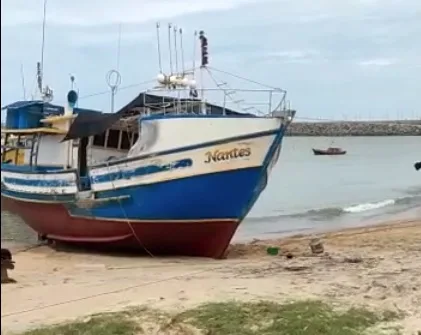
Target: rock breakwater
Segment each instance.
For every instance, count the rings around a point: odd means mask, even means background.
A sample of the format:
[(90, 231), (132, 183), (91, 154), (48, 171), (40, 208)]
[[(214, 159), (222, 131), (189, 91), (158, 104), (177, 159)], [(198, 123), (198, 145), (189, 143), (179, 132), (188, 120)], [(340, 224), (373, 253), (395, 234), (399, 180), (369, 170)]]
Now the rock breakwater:
[(288, 136), (421, 136), (421, 120), (416, 120), (410, 121), (407, 120), (403, 121), (352, 121), (318, 122), (293, 122), (288, 129)]

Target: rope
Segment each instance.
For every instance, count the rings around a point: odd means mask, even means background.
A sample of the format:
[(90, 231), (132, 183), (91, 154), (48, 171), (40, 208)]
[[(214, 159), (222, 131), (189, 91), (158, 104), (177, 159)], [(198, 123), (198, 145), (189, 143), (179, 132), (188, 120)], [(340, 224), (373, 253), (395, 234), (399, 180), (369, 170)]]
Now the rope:
[[(60, 306), (72, 303), (109, 295), (123, 292), (138, 288), (144, 287), (173, 280), (182, 279), (188, 277), (219, 270), (227, 268), (225, 264), (224, 265), (219, 265), (208, 269), (200, 270), (183, 274), (152, 281), (135, 285), (128, 286), (121, 288), (105, 292), (94, 294), (79, 298), (71, 299), (64, 301), (36, 307), (14, 312), (3, 314), (0, 316), (3, 318), (19, 315), (32, 312), (46, 309), (54, 307)], [(262, 256), (253, 260), (247, 259), (236, 264), (240, 265), (244, 263), (246, 264), (250, 264), (250, 262), (260, 262), (268, 258), (266, 256)], [(270, 263), (273, 263), (273, 260), (270, 260)], [(220, 260), (216, 263), (220, 264)]]
[[(147, 254), (153, 258), (154, 258), (154, 256), (142, 242), (134, 229), (126, 212), (120, 198), (118, 198), (119, 205), (124, 215), (128, 225), (131, 230), (133, 235), (140, 246)], [(116, 190), (116, 188), (114, 182), (115, 181), (111, 181), (111, 185), (112, 184), (114, 190)], [(107, 161), (107, 166), (109, 169), (109, 165)]]
[[(15, 255), (29, 251), (35, 249), (42, 247), (46, 245), (46, 243), (42, 243), (38, 242), (38, 244), (30, 246), (27, 247), (20, 250), (18, 250), (15, 252), (13, 252), (13, 255)], [(10, 240), (14, 240), (12, 239), (7, 239)], [(6, 249), (8, 249), (7, 247)]]
[(103, 296), (119, 293), (133, 289), (147, 286), (176, 279), (181, 279), (190, 276), (192, 276), (220, 269), (225, 268), (225, 266), (220, 266), (212, 268), (198, 271), (170, 277), (158, 280), (148, 282), (136, 285), (129, 286), (122, 288), (106, 292), (91, 295), (80, 298), (77, 298), (51, 304), (14, 312), (8, 313), (1, 315), (2, 318), (18, 315), (35, 311), (43, 310), (49, 308), (67, 304), (75, 302), (82, 301), (98, 297)]

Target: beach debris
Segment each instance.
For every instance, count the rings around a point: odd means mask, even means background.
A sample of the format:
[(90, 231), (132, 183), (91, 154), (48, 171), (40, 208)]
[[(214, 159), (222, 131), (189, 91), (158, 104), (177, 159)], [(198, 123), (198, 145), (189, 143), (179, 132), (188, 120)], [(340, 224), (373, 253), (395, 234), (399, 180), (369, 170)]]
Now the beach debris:
[(294, 257), (292, 253), (288, 252), (287, 251), (286, 255), (285, 255), (288, 260), (292, 259)]
[(357, 257), (345, 257), (343, 261), (345, 263), (351, 263), (355, 264), (358, 263), (362, 263), (363, 261), (364, 260), (360, 257), (356, 256)]
[(311, 268), (310, 266), (304, 265), (290, 265), (292, 266), (287, 266), (283, 267), (284, 270), (293, 272), (297, 272), (301, 271), (310, 270)]
[(316, 255), (323, 254), (324, 252), (324, 248), (323, 244), (321, 240), (317, 238), (313, 238), (312, 240), (311, 238), (310, 245), (309, 243), (312, 253), (312, 254)]
[(279, 247), (268, 247), (267, 250), (266, 249), (268, 255), (274, 256), (278, 255), (279, 251)]
[(11, 251), (7, 249), (1, 248), (1, 283), (12, 283), (16, 282), (16, 281), (10, 278), (8, 274), (8, 270), (13, 270), (14, 268), (14, 261), (12, 260), (12, 256)]

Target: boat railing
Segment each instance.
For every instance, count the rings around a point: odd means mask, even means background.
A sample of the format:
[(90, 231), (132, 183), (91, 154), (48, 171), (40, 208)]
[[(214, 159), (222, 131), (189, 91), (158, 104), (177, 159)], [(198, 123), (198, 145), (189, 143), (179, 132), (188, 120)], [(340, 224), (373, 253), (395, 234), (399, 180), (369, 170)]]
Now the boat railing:
[[(252, 114), (258, 116), (272, 116), (280, 112), (287, 110), (286, 93), (283, 89), (266, 89), (202, 88), (198, 89), (184, 88), (176, 88), (169, 90), (157, 88), (147, 90), (147, 93), (158, 97), (152, 101), (147, 100), (148, 95), (146, 94), (143, 102), (145, 107), (153, 112), (158, 110), (162, 113), (188, 113), (228, 115), (233, 114)], [(162, 101), (157, 98), (162, 97)]]

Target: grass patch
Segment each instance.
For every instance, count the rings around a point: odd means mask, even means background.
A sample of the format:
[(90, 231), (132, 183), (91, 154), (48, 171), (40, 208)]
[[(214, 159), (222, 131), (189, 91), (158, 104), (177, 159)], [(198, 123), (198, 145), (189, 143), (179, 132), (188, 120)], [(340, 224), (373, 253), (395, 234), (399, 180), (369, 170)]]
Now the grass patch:
[(140, 329), (139, 324), (131, 317), (131, 313), (127, 312), (121, 312), (119, 313), (111, 313), (94, 315), (84, 320), (83, 320), (46, 327), (28, 331), (23, 334), (25, 335), (101, 335), (126, 335), (137, 334)]
[(279, 304), (272, 302), (244, 303), (235, 302), (213, 303), (203, 305), (176, 315), (170, 315), (162, 312), (145, 309), (139, 309), (115, 313), (96, 315), (91, 317), (87, 320), (29, 331), (21, 335), (138, 335), (142, 334), (179, 335), (205, 334), (220, 335), (353, 335), (360, 334), (367, 329), (380, 323), (397, 319), (398, 315), (390, 312), (378, 314), (367, 310), (354, 308), (341, 312), (334, 310), (331, 306), (319, 301), (300, 301), (286, 304)]
[(194, 310), (188, 311), (179, 315), (179, 319), (193, 324), (202, 329), (206, 329), (213, 335), (283, 335), (351, 335), (360, 334), (364, 330), (380, 322), (391, 320), (395, 315), (389, 312), (386, 317), (363, 309), (354, 308), (344, 312), (336, 312), (327, 304), (317, 301), (302, 301), (282, 305), (272, 302), (247, 303), (241, 304), (233, 302), (229, 303), (215, 303), (204, 305)]

